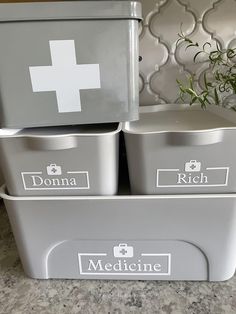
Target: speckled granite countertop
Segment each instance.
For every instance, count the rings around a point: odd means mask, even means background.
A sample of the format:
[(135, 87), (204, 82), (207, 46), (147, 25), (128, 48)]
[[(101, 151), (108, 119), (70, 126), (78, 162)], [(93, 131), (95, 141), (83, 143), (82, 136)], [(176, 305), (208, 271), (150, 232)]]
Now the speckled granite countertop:
[(195, 282), (189, 282), (127, 281), (98, 281), (76, 280), (35, 280), (27, 278), (24, 273), (17, 253), (15, 243), (10, 228), (7, 216), (3, 205), (0, 202), (0, 314), (18, 314), (22, 313), (27, 314), (68, 314), (81, 313), (85, 314), (96, 313), (107, 314), (140, 313), (145, 314), (151, 313), (196, 314), (200, 313), (227, 314), (236, 314), (236, 276), (227, 282), (217, 283)]

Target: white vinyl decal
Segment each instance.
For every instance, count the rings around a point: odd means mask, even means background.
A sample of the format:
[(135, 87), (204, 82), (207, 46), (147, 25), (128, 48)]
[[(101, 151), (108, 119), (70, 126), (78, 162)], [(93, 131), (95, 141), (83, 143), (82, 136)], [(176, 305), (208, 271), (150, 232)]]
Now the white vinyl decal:
[(113, 250), (113, 256), (109, 254), (111, 252), (95, 253), (84, 253), (79, 252), (78, 255), (79, 267), (79, 271), (80, 275), (106, 275), (121, 276), (119, 275), (128, 276), (171, 276), (171, 253), (143, 253), (135, 254), (135, 248), (127, 243), (121, 243), (114, 246), (112, 252)]
[(71, 189), (75, 190), (90, 189), (89, 176), (88, 171), (72, 170), (74, 171), (64, 171), (60, 165), (54, 163), (46, 166), (44, 170), (38, 171), (27, 171), (21, 172), (22, 182), (23, 180), (23, 185), (25, 190), (71, 190)]
[(160, 188), (165, 187), (200, 187), (204, 186), (211, 187), (222, 187), (228, 185), (229, 176), (229, 172), (230, 168), (228, 167), (203, 167), (202, 162), (195, 160), (191, 160), (184, 163), (183, 169), (173, 169), (175, 168), (167, 169), (157, 169), (156, 180), (156, 187)]
[(60, 113), (67, 112), (77, 112), (81, 111), (80, 90), (93, 89), (97, 89), (101, 88), (99, 64), (82, 64), (78, 65), (76, 59), (75, 40), (53, 40), (49, 41), (52, 64), (51, 66), (33, 66), (29, 67), (30, 74), (33, 92), (40, 92), (55, 91), (58, 105), (58, 110)]

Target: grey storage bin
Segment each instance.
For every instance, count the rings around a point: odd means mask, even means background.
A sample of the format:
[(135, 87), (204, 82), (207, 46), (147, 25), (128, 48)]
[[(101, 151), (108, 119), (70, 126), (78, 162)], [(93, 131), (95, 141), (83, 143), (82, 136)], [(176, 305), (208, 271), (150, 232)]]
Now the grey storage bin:
[(199, 105), (155, 105), (141, 108), (140, 120), (136, 122), (125, 123), (123, 127), (127, 151), (129, 172), (132, 194), (205, 193), (219, 193), (236, 192), (236, 168), (235, 164), (236, 156), (235, 144), (236, 130), (236, 113), (215, 105), (208, 106), (206, 110), (202, 110)]
[(226, 280), (234, 275), (236, 264), (236, 219), (236, 194), (137, 196), (124, 195), (105, 197), (97, 196), (72, 197), (68, 196), (28, 197), (14, 197), (7, 195), (3, 188), (0, 195), (4, 200), (7, 210), (23, 266), (26, 273), (29, 277), (44, 279), (52, 278), (85, 279), (173, 280), (198, 280), (221, 281)]
[(118, 156), (119, 144), (118, 142), (121, 126), (117, 124), (100, 124), (96, 125), (38, 128), (30, 129), (16, 130), (4, 129), (0, 130), (0, 161), (3, 172), (9, 193), (16, 196), (31, 195), (111, 195), (117, 193), (118, 181)]
[(1, 97), (0, 108), (0, 127), (16, 128), (63, 125), (128, 121), (138, 119), (138, 22), (141, 18), (141, 4), (134, 1), (61, 1), (63, 2), (9, 3), (0, 4), (0, 39), (1, 45), (0, 68), (0, 93)]

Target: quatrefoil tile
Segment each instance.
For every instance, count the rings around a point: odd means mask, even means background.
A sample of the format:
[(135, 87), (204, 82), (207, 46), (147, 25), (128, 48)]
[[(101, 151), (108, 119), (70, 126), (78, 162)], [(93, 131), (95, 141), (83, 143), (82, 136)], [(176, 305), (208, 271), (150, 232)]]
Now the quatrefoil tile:
[(208, 32), (212, 33), (214, 38), (219, 40), (222, 44), (222, 45), (226, 46), (235, 38), (236, 34), (236, 0), (223, 0), (217, 2), (214, 6), (214, 8), (209, 10), (205, 15), (203, 23), (205, 28)]
[(168, 45), (170, 53), (175, 49), (175, 43), (177, 38), (177, 34), (180, 29), (181, 22), (185, 26), (187, 26), (188, 33), (191, 33), (193, 31), (195, 23), (195, 19), (193, 14), (186, 10), (185, 6), (181, 5), (178, 1), (174, 0), (173, 1), (169, 1), (164, 4), (160, 9), (152, 18), (149, 25), (150, 31), (155, 37), (160, 38), (160, 41)]
[(140, 101), (143, 106), (152, 104), (156, 104), (165, 103), (164, 101), (160, 100), (159, 96), (157, 95), (151, 90), (150, 85), (151, 84), (144, 84), (143, 87), (142, 91), (140, 95)]
[(219, 0), (182, 0), (178, 0), (181, 4), (186, 6), (186, 10), (188, 10), (194, 14), (196, 18), (197, 21), (202, 21), (203, 18), (205, 13), (210, 9), (208, 8), (213, 8), (213, 5)]
[(153, 72), (158, 71), (159, 67), (160, 67), (167, 62), (168, 58), (168, 51), (167, 47), (163, 44), (159, 42), (159, 39), (155, 37), (150, 33), (148, 28), (146, 26), (140, 39), (140, 53), (139, 53), (141, 57), (140, 66), (140, 71), (144, 74), (145, 78), (145, 82), (146, 81), (150, 78), (149, 77)]
[(178, 86), (176, 81), (176, 77), (183, 81), (184, 81), (185, 78), (187, 73), (184, 73), (183, 68), (178, 65), (180, 64), (175, 63), (174, 58), (173, 56), (170, 56), (168, 63), (161, 67), (159, 71), (154, 74), (151, 78), (150, 83), (151, 88), (160, 98), (165, 100), (166, 103), (173, 103), (177, 102), (178, 94)]
[(179, 91), (175, 79), (186, 80), (186, 74), (192, 73), (196, 73), (195, 84), (198, 88), (203, 87), (203, 76), (205, 72), (210, 76), (210, 71), (207, 64), (203, 64), (200, 56), (196, 65), (193, 61), (193, 57), (196, 50), (192, 49), (186, 52), (182, 44), (176, 46), (176, 41), (182, 23), (182, 29), (185, 35), (189, 36), (193, 41), (197, 41), (201, 44), (207, 41), (211, 42), (213, 50), (217, 41), (222, 48), (232, 47), (236, 47), (236, 0), (155, 0), (141, 0), (144, 14), (143, 29), (140, 38), (140, 53), (142, 57), (140, 64), (140, 72), (142, 77), (140, 91), (140, 104), (144, 105), (178, 101)]
[(208, 68), (208, 64), (203, 60), (206, 60), (206, 56), (203, 54), (199, 54), (197, 58), (196, 57), (196, 62), (193, 62), (194, 57), (195, 55), (204, 44), (205, 42), (209, 42), (211, 46), (207, 45), (206, 46), (206, 51), (209, 52), (213, 49), (215, 50), (216, 48), (216, 44), (215, 40), (213, 40), (211, 35), (206, 32), (202, 26), (202, 24), (198, 23), (195, 28), (194, 32), (188, 36), (194, 43), (198, 43), (200, 47), (192, 47), (188, 49), (186, 49), (186, 43), (180, 43), (176, 49), (175, 52), (176, 59), (178, 63), (182, 65), (184, 69), (190, 72), (195, 74), (197, 78), (198, 78), (201, 72)]
[(149, 1), (145, 1), (145, 5), (142, 6), (143, 17), (144, 25), (149, 25), (151, 17), (156, 13), (154, 12), (158, 12), (160, 9), (168, 0), (147, 0)]

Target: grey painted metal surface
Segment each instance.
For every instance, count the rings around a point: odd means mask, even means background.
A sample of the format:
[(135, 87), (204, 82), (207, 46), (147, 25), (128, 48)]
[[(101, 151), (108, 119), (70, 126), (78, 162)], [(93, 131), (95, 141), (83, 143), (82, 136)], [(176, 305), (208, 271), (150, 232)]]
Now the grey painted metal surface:
[(235, 194), (138, 196), (123, 195), (106, 197), (77, 197), (73, 196), (63, 197), (14, 197), (7, 195), (3, 187), (0, 195), (4, 200), (10, 220), (23, 266), (26, 273), (30, 277), (43, 279), (52, 278), (153, 280), (198, 280), (221, 281), (229, 279), (234, 274), (236, 263), (236, 231), (235, 224), (236, 198)]
[(0, 39), (1, 43), (0, 76), (1, 113), (0, 123), (1, 127), (15, 128), (111, 122), (134, 120), (138, 118), (138, 23), (141, 18), (141, 4), (137, 2), (121, 1), (65, 1), (67, 2), (27, 3), (0, 4)]
[(149, 106), (141, 108), (141, 117), (139, 121), (124, 124), (123, 129), (125, 136), (128, 160), (129, 173), (132, 192), (134, 194), (209, 193), (221, 193), (236, 192), (236, 169), (235, 164), (236, 154), (235, 147), (236, 125), (236, 113), (218, 106), (209, 106), (207, 110), (202, 110), (197, 104), (191, 107), (187, 105), (158, 105), (156, 106)]
[(116, 124), (99, 124), (97, 125), (57, 127), (16, 130), (4, 129), (0, 130), (0, 159), (1, 165), (9, 193), (16, 196), (31, 195), (112, 195), (117, 193), (118, 185), (119, 133), (121, 129), (120, 125)]

